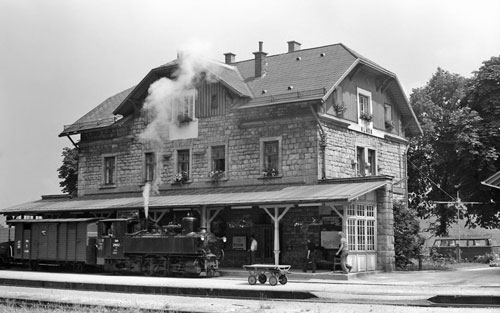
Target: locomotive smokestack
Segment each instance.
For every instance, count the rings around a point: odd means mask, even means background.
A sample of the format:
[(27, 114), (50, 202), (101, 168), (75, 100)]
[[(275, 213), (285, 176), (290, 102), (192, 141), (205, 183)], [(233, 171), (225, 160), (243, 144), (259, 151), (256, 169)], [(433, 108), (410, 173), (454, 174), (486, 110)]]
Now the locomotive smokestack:
[(206, 206), (202, 206), (201, 209), (201, 213), (200, 228), (200, 232), (204, 233), (207, 232), (207, 220), (206, 215), (207, 217), (206, 210)]

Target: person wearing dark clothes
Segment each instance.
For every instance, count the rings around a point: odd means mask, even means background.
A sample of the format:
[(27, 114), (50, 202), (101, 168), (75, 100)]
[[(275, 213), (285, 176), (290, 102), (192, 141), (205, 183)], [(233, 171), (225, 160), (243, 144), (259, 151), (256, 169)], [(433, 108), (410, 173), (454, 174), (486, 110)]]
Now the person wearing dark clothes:
[(315, 273), (316, 269), (316, 252), (315, 254), (316, 247), (313, 241), (313, 239), (308, 239), (306, 256), (303, 268), (303, 272), (307, 272), (309, 262), (311, 262), (312, 266), (312, 273)]

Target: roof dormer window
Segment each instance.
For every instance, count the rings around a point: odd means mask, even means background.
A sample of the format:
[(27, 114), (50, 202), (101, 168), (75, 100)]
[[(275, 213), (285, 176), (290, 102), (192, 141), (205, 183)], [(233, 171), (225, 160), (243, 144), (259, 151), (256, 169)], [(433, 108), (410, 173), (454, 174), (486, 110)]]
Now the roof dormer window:
[(188, 122), (195, 120), (195, 107), (196, 91), (194, 90), (187, 93), (181, 97), (177, 97), (172, 100), (172, 120), (174, 120), (180, 124)]
[(360, 88), (357, 88), (358, 112), (358, 122), (361, 126), (362, 130), (365, 132), (370, 133), (373, 128), (373, 115), (372, 100), (372, 96), (371, 92), (365, 90)]

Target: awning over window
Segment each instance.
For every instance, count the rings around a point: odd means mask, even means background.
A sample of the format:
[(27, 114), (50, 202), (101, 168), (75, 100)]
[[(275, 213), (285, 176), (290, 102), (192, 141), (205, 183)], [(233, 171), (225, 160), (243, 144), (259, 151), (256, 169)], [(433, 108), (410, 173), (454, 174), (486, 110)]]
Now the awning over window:
[(500, 190), (500, 171), (498, 172), (481, 183), (488, 186), (490, 187), (497, 188), (499, 188)]
[[(367, 193), (377, 189), (387, 184), (387, 180), (377, 180), (375, 181), (293, 186), (270, 185), (243, 187), (219, 188), (215, 190), (211, 188), (200, 190), (190, 189), (166, 192), (158, 196), (150, 196), (149, 203), (149, 209), (168, 208), (196, 207), (203, 206), (213, 207), (230, 206), (255, 206), (313, 204), (328, 202), (350, 202)], [(99, 211), (110, 210), (133, 209), (143, 208), (144, 199), (140, 195), (134, 196), (114, 195), (77, 197), (72, 199), (64, 198), (49, 198), (15, 206), (0, 210), (0, 214), (29, 214), (40, 212)]]

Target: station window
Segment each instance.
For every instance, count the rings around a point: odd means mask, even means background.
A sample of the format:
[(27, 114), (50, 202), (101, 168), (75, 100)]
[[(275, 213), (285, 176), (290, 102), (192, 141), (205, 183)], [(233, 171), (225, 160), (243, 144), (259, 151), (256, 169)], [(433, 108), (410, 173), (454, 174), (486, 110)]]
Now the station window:
[(363, 147), (357, 147), (356, 152), (357, 152), (356, 159), (356, 168), (357, 166), (356, 172), (357, 176), (367, 176), (376, 175), (377, 173), (376, 168), (377, 170), (376, 163), (377, 163), (376, 152), (375, 150)]
[(116, 181), (116, 159), (115, 155), (110, 157), (104, 157), (104, 184), (107, 185), (114, 185)]
[(212, 171), (226, 172), (226, 159), (225, 152), (226, 150), (224, 145), (219, 145), (221, 146), (212, 146), (211, 149), (211, 167)]
[(178, 150), (177, 153), (177, 174), (180, 174), (186, 178), (189, 178), (190, 174), (190, 152), (187, 148), (186, 150)]
[(375, 208), (372, 204), (358, 203), (355, 205), (349, 205), (347, 208), (347, 236), (349, 249), (355, 251), (375, 251), (376, 247), (376, 227), (375, 214), (376, 216)]
[(391, 122), (393, 121), (392, 112), (392, 106), (389, 104), (385, 104), (384, 107), (384, 118), (386, 122)]
[(264, 177), (281, 176), (281, 156), (282, 158), (281, 149), (281, 137), (274, 137), (272, 138), (261, 138), (261, 169)]
[(145, 162), (144, 169), (145, 169), (144, 178), (145, 182), (151, 182), (154, 180), (155, 176), (156, 163), (155, 160), (155, 154), (153, 153), (145, 153), (145, 159), (144, 157)]

